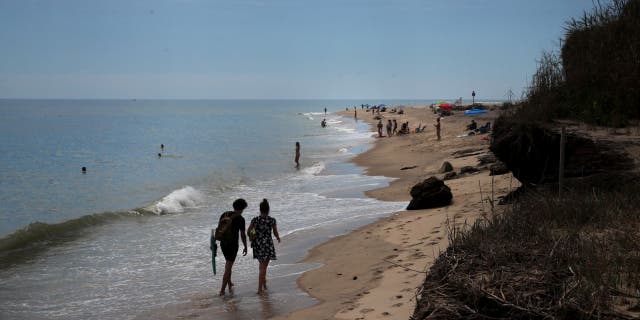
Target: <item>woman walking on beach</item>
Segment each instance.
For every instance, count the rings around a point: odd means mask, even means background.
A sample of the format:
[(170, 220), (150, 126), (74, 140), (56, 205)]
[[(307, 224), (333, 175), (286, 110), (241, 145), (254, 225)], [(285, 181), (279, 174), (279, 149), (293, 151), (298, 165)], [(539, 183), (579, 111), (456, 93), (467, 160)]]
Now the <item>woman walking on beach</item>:
[(248, 229), (248, 232), (250, 236), (254, 259), (259, 260), (259, 285), (257, 293), (261, 294), (267, 289), (266, 284), (266, 272), (270, 260), (276, 260), (276, 254), (274, 245), (271, 234), (273, 231), (273, 233), (280, 244), (280, 239), (277, 228), (276, 219), (269, 216), (270, 207), (267, 199), (264, 199), (260, 204), (260, 216), (253, 218)]
[(300, 143), (298, 142), (296, 142), (295, 153), (295, 158), (296, 168), (299, 168), (300, 164), (299, 165), (300, 151)]

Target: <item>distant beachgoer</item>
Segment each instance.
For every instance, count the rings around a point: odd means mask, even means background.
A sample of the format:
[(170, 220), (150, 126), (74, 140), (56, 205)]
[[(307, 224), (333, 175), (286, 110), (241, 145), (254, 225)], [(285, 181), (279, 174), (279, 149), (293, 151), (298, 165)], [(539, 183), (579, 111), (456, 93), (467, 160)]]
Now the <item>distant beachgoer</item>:
[(436, 129), (437, 139), (437, 140), (441, 140), (441, 128), (440, 117), (437, 118), (437, 123), (434, 125)]
[(264, 199), (260, 204), (260, 216), (253, 218), (250, 223), (248, 230), (251, 239), (251, 246), (253, 249), (253, 257), (259, 261), (259, 284), (257, 293), (260, 294), (267, 290), (266, 282), (266, 272), (270, 260), (276, 260), (276, 253), (272, 237), (272, 232), (280, 244), (280, 239), (275, 218), (269, 216), (270, 207), (267, 199)]
[(295, 158), (296, 168), (299, 168), (300, 164), (299, 165), (300, 151), (300, 143), (298, 142), (296, 142), (295, 154)]
[(164, 150), (164, 144), (161, 144), (160, 148), (162, 149), (160, 150)]
[(163, 156), (161, 155), (163, 154), (159, 153), (157, 155), (159, 158)]
[(231, 291), (233, 284), (231, 280), (232, 269), (239, 247), (238, 240), (241, 239), (244, 245), (243, 256), (246, 256), (247, 252), (247, 247), (245, 229), (245, 220), (242, 216), (242, 212), (248, 205), (244, 199), (238, 199), (233, 202), (233, 211), (228, 211), (222, 214), (219, 219), (219, 225), (225, 219), (230, 219), (230, 230), (228, 238), (220, 241), (220, 247), (226, 261), (225, 266), (225, 271), (223, 276), (222, 287), (219, 293), (220, 296), (224, 295), (227, 285)]
[(357, 121), (357, 109), (354, 108), (354, 117)]
[(477, 129), (477, 123), (472, 119), (470, 124), (468, 125), (467, 126), (467, 130), (473, 130)]
[(87, 170), (87, 168), (83, 166), (82, 169), (81, 168), (83, 174), (86, 174)]
[(321, 127), (324, 128), (326, 127), (326, 119), (323, 119), (321, 122)]
[(397, 134), (397, 125), (398, 127), (396, 119), (393, 119), (393, 127), (392, 134), (395, 135)]
[(379, 133), (379, 137), (382, 137), (382, 129), (383, 127), (382, 120), (380, 119), (377, 125), (378, 133)]
[(390, 137), (391, 137), (392, 133), (392, 129), (393, 125), (391, 120), (389, 119), (386, 126), (387, 136)]
[(325, 116), (327, 113), (327, 109), (325, 106), (324, 110)]

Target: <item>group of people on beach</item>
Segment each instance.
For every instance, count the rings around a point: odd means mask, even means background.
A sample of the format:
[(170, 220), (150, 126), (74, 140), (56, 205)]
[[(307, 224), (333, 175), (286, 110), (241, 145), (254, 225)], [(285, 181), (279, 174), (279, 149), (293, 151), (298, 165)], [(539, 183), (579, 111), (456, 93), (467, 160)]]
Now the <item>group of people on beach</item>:
[[(225, 269), (222, 280), (222, 285), (219, 295), (221, 296), (225, 294), (227, 288), (231, 291), (234, 285), (231, 280), (232, 270), (239, 248), (239, 241), (241, 239), (244, 247), (242, 253), (245, 257), (247, 253), (247, 234), (248, 234), (253, 252), (253, 258), (258, 260), (259, 264), (258, 289), (256, 293), (261, 294), (267, 290), (267, 284), (266, 273), (268, 265), (271, 260), (276, 260), (276, 254), (272, 233), (280, 244), (280, 239), (275, 218), (269, 216), (270, 208), (269, 203), (267, 199), (263, 199), (259, 206), (259, 215), (253, 218), (245, 232), (245, 220), (241, 213), (249, 206), (244, 199), (240, 198), (233, 202), (233, 211), (229, 211), (222, 214), (219, 219), (219, 226), (224, 223), (228, 223), (228, 236), (220, 241), (220, 247), (225, 259)], [(216, 241), (212, 233), (211, 246), (214, 256), (216, 255), (217, 249)]]
[[(407, 121), (403, 122), (399, 131), (398, 126), (396, 119), (388, 119), (386, 125), (386, 136), (391, 137), (395, 135), (402, 135), (409, 134), (412, 132), (409, 126), (409, 122)], [(383, 137), (383, 129), (385, 126), (380, 118), (377, 124), (378, 137)], [(423, 126), (421, 122), (413, 132), (416, 133), (423, 133), (426, 129), (426, 125)], [(439, 139), (439, 134), (440, 130), (439, 121), (438, 117), (438, 122), (435, 126), (438, 134), (438, 141)]]

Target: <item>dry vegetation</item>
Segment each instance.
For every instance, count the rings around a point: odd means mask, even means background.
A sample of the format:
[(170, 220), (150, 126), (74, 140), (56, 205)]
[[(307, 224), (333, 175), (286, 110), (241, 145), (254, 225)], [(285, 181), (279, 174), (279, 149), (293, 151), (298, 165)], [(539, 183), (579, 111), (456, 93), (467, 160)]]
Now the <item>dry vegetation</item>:
[[(610, 174), (605, 168), (597, 175), (580, 178), (569, 184), (560, 199), (556, 184), (540, 185), (528, 184), (516, 201), (469, 226), (460, 226), (452, 221), (449, 230), (450, 246), (437, 260), (427, 275), (412, 319), (640, 319), (640, 179), (636, 176), (638, 169)], [(570, 119), (595, 125), (620, 127), (635, 123), (640, 119), (640, 0), (613, 0), (604, 5), (597, 2), (593, 11), (567, 23), (567, 32), (560, 54), (544, 53), (522, 105), (499, 120), (511, 126), (493, 131), (518, 135), (518, 128), (543, 127), (558, 119)], [(540, 150), (557, 150), (555, 138), (533, 140), (549, 144)], [(532, 130), (522, 130), (520, 138), (527, 140), (528, 136)], [(519, 148), (514, 144), (512, 153)]]
[(533, 78), (521, 111), (521, 116), (529, 119), (545, 121), (558, 118), (571, 118), (593, 124), (617, 127), (628, 125), (630, 120), (640, 118), (640, 44), (640, 0), (613, 0), (606, 5), (597, 3), (593, 11), (578, 19), (573, 19), (567, 22), (565, 38), (559, 54), (546, 51), (538, 62), (538, 69)]
[(472, 226), (461, 228), (452, 223), (449, 232), (450, 247), (438, 259), (425, 281), (413, 319), (491, 319), (502, 318), (547, 319), (625, 319), (640, 315), (640, 217), (638, 211), (640, 204), (640, 188), (637, 180), (616, 190), (586, 192), (578, 188), (561, 199), (547, 191), (527, 192), (525, 196), (502, 213), (478, 221)]

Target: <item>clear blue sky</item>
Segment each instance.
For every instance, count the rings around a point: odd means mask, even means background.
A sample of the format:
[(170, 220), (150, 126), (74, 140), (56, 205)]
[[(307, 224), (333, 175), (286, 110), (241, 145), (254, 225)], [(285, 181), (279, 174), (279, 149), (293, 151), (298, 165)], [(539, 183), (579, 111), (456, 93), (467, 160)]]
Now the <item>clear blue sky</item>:
[(0, 0), (0, 98), (435, 98), (470, 98), (471, 90), (476, 90), (478, 99), (503, 99), (510, 88), (519, 96), (535, 70), (535, 62), (543, 50), (556, 48), (567, 18), (579, 16), (592, 7), (592, 0), (313, 0), (47, 0)]

